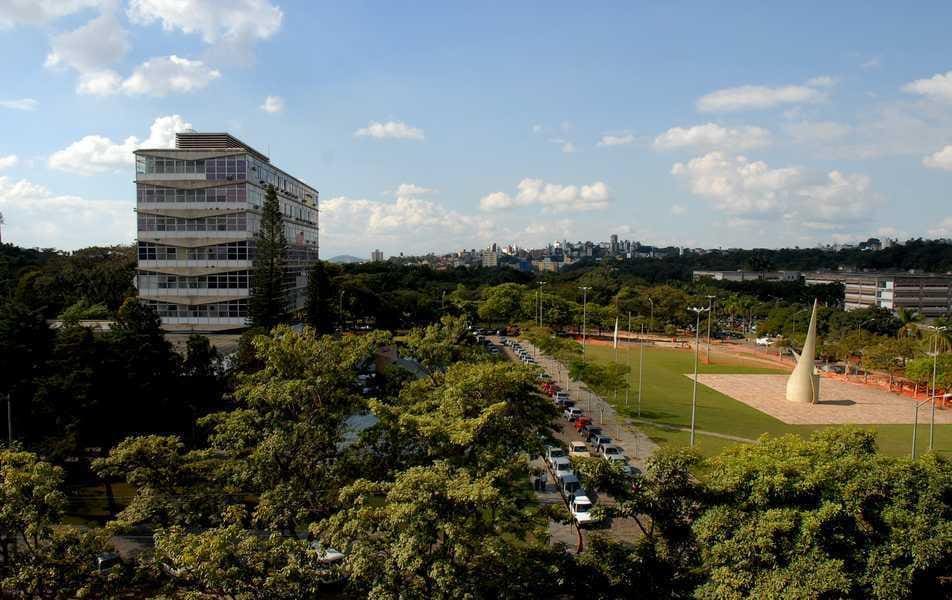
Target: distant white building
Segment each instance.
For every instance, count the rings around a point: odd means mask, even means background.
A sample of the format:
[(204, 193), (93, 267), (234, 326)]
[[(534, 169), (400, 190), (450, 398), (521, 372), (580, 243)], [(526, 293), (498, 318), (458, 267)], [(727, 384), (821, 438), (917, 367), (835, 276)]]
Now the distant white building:
[(693, 279), (696, 281), (706, 278), (713, 279), (719, 281), (752, 281), (756, 280), (777, 281), (799, 281), (802, 274), (798, 271), (746, 271), (742, 270), (730, 271), (695, 271), (693, 272)]
[(497, 267), (499, 263), (499, 253), (494, 249), (483, 251), (482, 256), (482, 267)]
[(376, 249), (371, 252), (371, 262), (380, 262), (384, 261), (384, 255), (382, 251), (378, 249)]

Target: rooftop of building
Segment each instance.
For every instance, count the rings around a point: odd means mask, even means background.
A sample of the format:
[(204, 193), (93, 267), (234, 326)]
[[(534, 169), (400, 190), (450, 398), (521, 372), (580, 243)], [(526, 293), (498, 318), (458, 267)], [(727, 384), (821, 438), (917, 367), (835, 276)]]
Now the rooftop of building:
[[(266, 155), (228, 133), (220, 132), (201, 132), (187, 131), (175, 133), (175, 149), (184, 150), (227, 150), (236, 149), (245, 151), (264, 162), (270, 163), (270, 158)], [(140, 148), (139, 150), (167, 150), (169, 148)]]

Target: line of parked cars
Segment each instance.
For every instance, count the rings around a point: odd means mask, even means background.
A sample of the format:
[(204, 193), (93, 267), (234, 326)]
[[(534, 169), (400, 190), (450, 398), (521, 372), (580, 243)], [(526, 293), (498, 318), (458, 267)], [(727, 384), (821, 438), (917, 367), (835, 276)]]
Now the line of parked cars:
[(532, 355), (521, 346), (516, 340), (503, 336), (502, 336), (500, 340), (503, 345), (510, 347), (513, 352), (522, 363), (535, 366), (536, 362)]

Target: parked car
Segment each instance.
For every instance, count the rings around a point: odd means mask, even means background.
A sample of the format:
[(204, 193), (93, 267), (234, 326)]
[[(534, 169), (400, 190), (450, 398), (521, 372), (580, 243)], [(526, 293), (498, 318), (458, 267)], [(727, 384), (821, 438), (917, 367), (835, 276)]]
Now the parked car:
[(591, 443), (595, 437), (602, 434), (602, 428), (600, 427), (588, 425), (585, 429), (583, 433), (585, 433), (585, 442)]
[(565, 474), (558, 482), (561, 491), (570, 502), (578, 495), (587, 495), (583, 489), (581, 484), (577, 476), (573, 474)]
[(575, 406), (575, 402), (571, 400), (567, 399), (557, 399), (555, 402), (556, 405), (563, 409), (566, 409)]
[(588, 523), (592, 521), (591, 511), (593, 506), (592, 503), (586, 495), (576, 495), (574, 499), (569, 504), (569, 508), (572, 515), (580, 525)]
[(551, 464), (554, 459), (559, 458), (564, 458), (567, 456), (565, 452), (561, 447), (555, 446), (547, 446), (546, 449), (545, 460)]
[(611, 445), (612, 441), (612, 438), (600, 432), (591, 439), (591, 443), (596, 453), (600, 454), (605, 446)]
[(582, 416), (582, 410), (574, 406), (565, 408), (563, 414), (566, 419), (571, 422), (578, 418)]
[(575, 427), (577, 432), (582, 433), (585, 428), (591, 424), (591, 417), (581, 416), (574, 421)]
[(773, 342), (773, 338), (766, 336), (756, 338), (756, 344), (760, 346), (770, 346)]
[(572, 473), (571, 462), (567, 456), (553, 458), (550, 462), (552, 468), (555, 473), (555, 477), (558, 479)]
[(605, 445), (601, 447), (600, 454), (606, 459), (610, 459), (610, 457), (624, 457), (623, 449), (621, 447), (614, 445)]
[(580, 441), (574, 441), (569, 444), (569, 451), (568, 453), (569, 457), (576, 456), (587, 457), (591, 456), (587, 446), (584, 442)]

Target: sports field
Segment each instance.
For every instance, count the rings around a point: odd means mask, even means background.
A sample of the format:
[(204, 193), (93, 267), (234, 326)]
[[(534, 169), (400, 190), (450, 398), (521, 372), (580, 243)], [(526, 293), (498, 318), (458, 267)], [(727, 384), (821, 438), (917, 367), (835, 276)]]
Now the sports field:
[[(688, 445), (688, 432), (673, 431), (663, 426), (690, 427), (692, 380), (684, 375), (693, 372), (693, 351), (645, 347), (644, 386), (641, 404), (641, 417), (659, 426), (643, 425), (645, 432), (660, 444)], [(696, 420), (696, 430), (754, 439), (763, 434), (808, 433), (824, 425), (790, 425), (699, 383)], [(912, 443), (912, 424), (874, 424), (861, 426), (876, 431), (879, 448), (886, 453), (896, 455), (909, 455)], [(638, 349), (634, 346), (629, 357), (628, 349), (618, 348), (617, 362), (631, 366), (629, 377), (631, 387), (627, 408), (623, 391), (618, 392), (617, 400), (609, 390), (598, 390), (606, 400), (613, 403), (619, 412), (637, 419)], [(699, 374), (763, 374), (784, 372), (738, 358), (721, 358), (720, 354), (712, 365), (699, 365)], [(703, 454), (714, 454), (734, 441), (697, 433), (697, 445)], [(952, 456), (952, 425), (937, 425), (935, 431), (935, 448), (941, 453)], [(917, 452), (925, 452), (928, 445), (928, 411), (923, 408), (920, 413)], [(589, 360), (607, 362), (613, 360), (614, 352), (610, 347), (589, 345), (586, 351)]]

